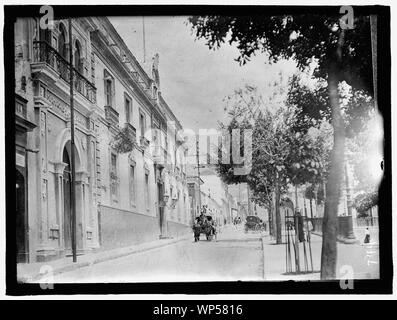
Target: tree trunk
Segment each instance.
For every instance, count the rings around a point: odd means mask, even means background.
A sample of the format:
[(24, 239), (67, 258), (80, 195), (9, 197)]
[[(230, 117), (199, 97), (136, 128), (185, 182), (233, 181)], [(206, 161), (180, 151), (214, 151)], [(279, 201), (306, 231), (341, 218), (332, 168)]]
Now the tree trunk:
[(313, 211), (312, 202), (312, 198), (310, 198), (310, 209), (311, 219), (313, 219)]
[(277, 183), (275, 190), (275, 206), (276, 234), (276, 244), (282, 244), (281, 222), (280, 207), (280, 190)]
[(268, 221), (269, 231), (269, 235), (274, 236), (273, 227), (273, 213), (272, 206), (271, 204), (268, 208)]
[(339, 102), (338, 85), (339, 81), (337, 64), (332, 62), (328, 74), (328, 91), (329, 99), (332, 110), (332, 123), (334, 131), (334, 144), (331, 152), (329, 176), (326, 185), (326, 194), (323, 223), (323, 235), (321, 259), (321, 279), (325, 280), (336, 279), (337, 246), (336, 242), (337, 238), (337, 219), (341, 180), (343, 172), (345, 134), (344, 131), (344, 125)]

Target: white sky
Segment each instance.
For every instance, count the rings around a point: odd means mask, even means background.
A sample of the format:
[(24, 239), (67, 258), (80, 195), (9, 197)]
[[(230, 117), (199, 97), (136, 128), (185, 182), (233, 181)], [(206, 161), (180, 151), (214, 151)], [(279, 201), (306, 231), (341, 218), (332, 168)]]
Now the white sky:
[[(160, 57), (159, 70), (162, 95), (184, 127), (198, 131), (199, 128), (203, 129), (218, 128), (217, 121), (225, 121), (223, 98), (232, 93), (234, 89), (242, 87), (245, 83), (259, 87), (263, 95), (266, 95), (267, 85), (275, 80), (280, 70), (287, 76), (291, 75), (295, 68), (294, 62), (283, 61), (273, 65), (267, 63), (266, 55), (260, 53), (244, 66), (240, 66), (234, 59), (238, 57), (238, 49), (227, 44), (223, 45), (220, 49), (213, 51), (206, 46), (203, 40), (196, 41), (189, 25), (186, 24), (187, 17), (178, 16), (174, 17), (153, 17), (144, 18), (145, 25), (146, 62), (151, 64), (151, 60), (155, 53), (159, 53)], [(139, 62), (143, 64), (143, 30), (142, 17), (108, 17)]]

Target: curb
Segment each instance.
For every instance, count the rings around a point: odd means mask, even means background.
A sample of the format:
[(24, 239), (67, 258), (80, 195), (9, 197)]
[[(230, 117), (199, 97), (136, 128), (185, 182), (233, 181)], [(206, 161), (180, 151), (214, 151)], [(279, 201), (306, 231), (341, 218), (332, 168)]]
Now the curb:
[(263, 271), (263, 275), (262, 273), (263, 280), (266, 280), (265, 263), (265, 241), (264, 237), (261, 237), (262, 249), (262, 255)]
[[(338, 236), (337, 237), (337, 242), (345, 244), (360, 244), (360, 240), (358, 239), (349, 239)], [(311, 235), (312, 234), (322, 237), (322, 233), (320, 232), (315, 232), (311, 231)]]
[[(52, 276), (57, 275), (63, 273), (72, 271), (81, 268), (89, 266), (103, 262), (127, 256), (133, 254), (144, 252), (160, 248), (183, 241), (190, 239), (190, 234), (189, 237), (187, 236), (176, 239), (170, 240), (165, 243), (160, 243), (157, 245), (141, 248), (127, 247), (124, 251), (106, 255), (107, 256), (97, 257), (90, 261), (79, 262), (70, 264), (56, 268), (52, 272)], [(32, 276), (23, 277), (18, 277), (16, 281), (26, 283), (36, 281), (38, 281), (48, 275), (39, 273)]]

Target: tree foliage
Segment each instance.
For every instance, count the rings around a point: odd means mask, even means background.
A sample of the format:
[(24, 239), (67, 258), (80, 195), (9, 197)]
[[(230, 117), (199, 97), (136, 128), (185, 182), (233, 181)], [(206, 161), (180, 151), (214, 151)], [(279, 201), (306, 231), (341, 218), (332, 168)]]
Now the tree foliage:
[[(304, 132), (312, 127), (317, 127), (322, 121), (332, 122), (332, 112), (327, 89), (327, 83), (321, 79), (317, 79), (313, 78), (309, 79), (310, 84), (304, 83), (302, 78), (299, 74), (295, 74), (290, 78), (287, 99), (287, 105), (297, 109), (297, 113), (296, 130)], [(350, 86), (346, 82), (342, 82), (339, 87), (341, 107), (344, 117), (345, 131), (348, 138), (354, 137), (363, 130), (367, 121), (369, 120), (374, 109), (374, 105), (372, 97), (362, 90), (357, 90)]]
[(355, 207), (359, 215), (357, 216), (362, 217), (368, 216), (367, 215), (367, 211), (374, 206), (378, 204), (378, 193), (377, 191), (374, 191), (370, 192), (366, 192), (358, 195), (354, 200), (353, 206)]
[[(330, 62), (335, 60), (335, 53), (338, 48), (339, 36), (341, 32), (339, 25), (339, 8), (335, 6), (335, 11), (328, 15), (312, 13), (308, 14), (270, 16), (266, 15), (238, 16), (193, 16), (188, 19), (197, 38), (204, 38), (209, 48), (217, 48), (226, 42), (237, 47), (240, 55), (235, 59), (242, 65), (249, 61), (252, 56), (258, 52), (263, 52), (267, 54), (270, 62), (276, 62), (282, 59), (287, 59), (291, 58), (295, 60), (299, 68), (304, 69), (314, 61), (318, 64), (314, 74), (321, 78), (327, 78)], [(372, 94), (372, 77), (370, 25), (369, 17), (357, 14), (357, 9), (354, 16), (354, 28), (344, 34), (344, 44), (341, 54), (341, 61), (338, 65), (340, 81), (344, 80), (357, 89), (364, 89)]]

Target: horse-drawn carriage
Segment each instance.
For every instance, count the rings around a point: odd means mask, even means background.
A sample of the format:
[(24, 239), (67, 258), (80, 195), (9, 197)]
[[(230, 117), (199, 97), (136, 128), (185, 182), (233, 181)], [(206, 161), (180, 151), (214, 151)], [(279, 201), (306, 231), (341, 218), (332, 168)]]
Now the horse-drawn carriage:
[(200, 241), (200, 237), (201, 233), (206, 235), (206, 239), (210, 241), (216, 236), (217, 231), (215, 225), (214, 219), (211, 216), (202, 214), (201, 216), (195, 218), (195, 221), (193, 225), (193, 229), (195, 242)]
[(247, 232), (251, 230), (254, 231), (265, 231), (265, 225), (263, 221), (257, 216), (248, 216), (247, 215), (246, 220), (244, 227), (244, 231)]

